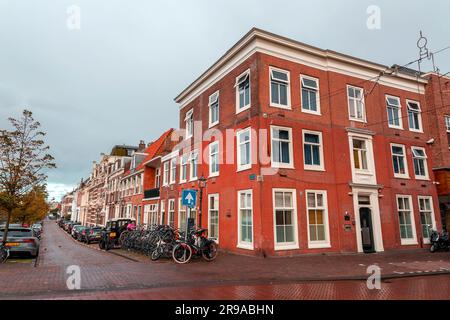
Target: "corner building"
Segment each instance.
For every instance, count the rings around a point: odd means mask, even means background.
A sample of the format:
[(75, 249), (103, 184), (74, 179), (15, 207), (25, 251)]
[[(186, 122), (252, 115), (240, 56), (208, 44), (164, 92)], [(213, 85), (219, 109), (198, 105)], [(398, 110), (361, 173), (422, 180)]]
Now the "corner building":
[[(380, 252), (385, 250), (417, 248), (427, 246), (429, 227), (440, 229), (437, 195), (434, 180), (428, 130), (430, 126), (425, 98), (426, 80), (382, 65), (335, 52), (317, 48), (258, 29), (252, 29), (204, 73), (174, 99), (180, 104), (180, 129), (186, 130), (178, 148), (161, 158), (161, 185), (160, 200), (175, 226), (183, 228), (188, 210), (181, 205), (181, 190), (198, 188), (202, 176), (206, 179), (202, 204), (202, 226), (209, 229), (209, 236), (217, 239), (222, 249), (244, 254), (261, 255), (289, 255), (328, 252)], [(190, 213), (198, 222), (200, 206)]]

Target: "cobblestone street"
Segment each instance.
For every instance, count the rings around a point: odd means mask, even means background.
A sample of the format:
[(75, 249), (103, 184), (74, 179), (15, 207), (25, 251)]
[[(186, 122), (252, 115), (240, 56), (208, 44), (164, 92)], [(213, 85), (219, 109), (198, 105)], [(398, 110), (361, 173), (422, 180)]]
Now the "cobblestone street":
[[(149, 258), (122, 251), (102, 252), (93, 245), (89, 247), (78, 243), (51, 221), (46, 221), (40, 255), (36, 263), (28, 259), (13, 259), (0, 267), (0, 298), (5, 299), (23, 298), (28, 299), (206, 299), (450, 299), (450, 260), (448, 252), (430, 254), (424, 250), (367, 255), (316, 255), (287, 258), (268, 258), (248, 257), (221, 253), (216, 261), (209, 263), (200, 260), (184, 265), (178, 265), (169, 260), (151, 262)], [(366, 285), (367, 266), (375, 264), (380, 267), (383, 280), (380, 290), (369, 290)], [(68, 291), (66, 268), (71, 265), (78, 265), (81, 271), (81, 290)]]

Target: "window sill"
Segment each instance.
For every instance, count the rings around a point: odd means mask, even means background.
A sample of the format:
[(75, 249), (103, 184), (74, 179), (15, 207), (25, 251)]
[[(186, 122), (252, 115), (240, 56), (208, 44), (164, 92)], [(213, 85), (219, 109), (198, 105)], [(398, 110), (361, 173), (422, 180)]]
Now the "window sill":
[(311, 111), (307, 109), (303, 109), (302, 107), (301, 112), (304, 113), (314, 115), (320, 116), (323, 115), (319, 112), (321, 111)]
[(354, 121), (362, 123), (366, 123), (368, 122), (364, 119), (353, 118), (349, 117), (350, 122), (351, 121)]
[(219, 173), (210, 173), (209, 176), (209, 178), (216, 177), (220, 176), (219, 175)]
[(236, 247), (241, 249), (250, 250), (254, 250), (254, 248), (253, 244), (239, 243), (238, 243)]
[(415, 176), (415, 179), (421, 181), (430, 181), (429, 177), (419, 176)]
[(400, 130), (404, 130), (403, 127), (400, 127), (388, 125), (389, 128), (394, 129)]
[(325, 169), (322, 167), (306, 166), (304, 168), (305, 171), (314, 171), (325, 172)]
[(249, 170), (251, 170), (251, 164), (250, 166), (242, 167), (238, 168), (240, 167), (237, 168), (236, 172), (241, 172)]
[(410, 180), (410, 177), (405, 175), (395, 175), (394, 173), (394, 178), (406, 180)]
[(327, 242), (328, 243), (308, 243), (308, 249), (314, 249), (327, 248), (331, 248), (331, 244)]
[(419, 130), (409, 129), (410, 132), (419, 133), (424, 133), (423, 130)]
[(198, 177), (194, 177), (196, 178), (190, 178), (189, 182), (194, 182), (198, 180)]
[(219, 123), (219, 121), (218, 121), (214, 123), (210, 123), (208, 127), (210, 129), (218, 125)]
[(271, 165), (272, 168), (281, 169), (295, 169), (293, 164), (289, 164), (275, 163), (272, 162)]
[(270, 103), (270, 107), (282, 109), (287, 110), (292, 110), (291, 106), (289, 105), (282, 105), (274, 104)]
[(402, 246), (411, 245), (418, 245), (418, 244), (417, 240), (412, 239), (410, 240), (401, 240), (401, 244)]
[(299, 245), (297, 244), (275, 244), (275, 248), (274, 249), (275, 251), (292, 250), (299, 249)]
[(236, 109), (236, 115), (246, 110), (249, 110), (251, 107), (250, 103), (249, 105), (245, 106), (242, 108), (241, 109), (237, 108)]

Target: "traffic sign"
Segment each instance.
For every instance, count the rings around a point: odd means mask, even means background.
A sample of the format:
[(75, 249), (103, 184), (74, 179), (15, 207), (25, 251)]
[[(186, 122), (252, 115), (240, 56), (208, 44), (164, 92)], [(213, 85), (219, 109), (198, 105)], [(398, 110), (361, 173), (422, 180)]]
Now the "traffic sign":
[(182, 205), (186, 206), (190, 208), (194, 208), (196, 205), (197, 195), (197, 191), (192, 189), (186, 189), (182, 191)]

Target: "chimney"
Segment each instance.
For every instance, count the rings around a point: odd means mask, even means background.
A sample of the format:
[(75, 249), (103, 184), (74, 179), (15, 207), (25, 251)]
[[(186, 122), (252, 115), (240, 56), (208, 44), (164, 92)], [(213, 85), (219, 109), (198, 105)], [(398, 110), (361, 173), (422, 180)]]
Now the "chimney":
[(146, 148), (146, 144), (145, 144), (144, 140), (140, 140), (139, 144), (138, 151), (142, 151)]

